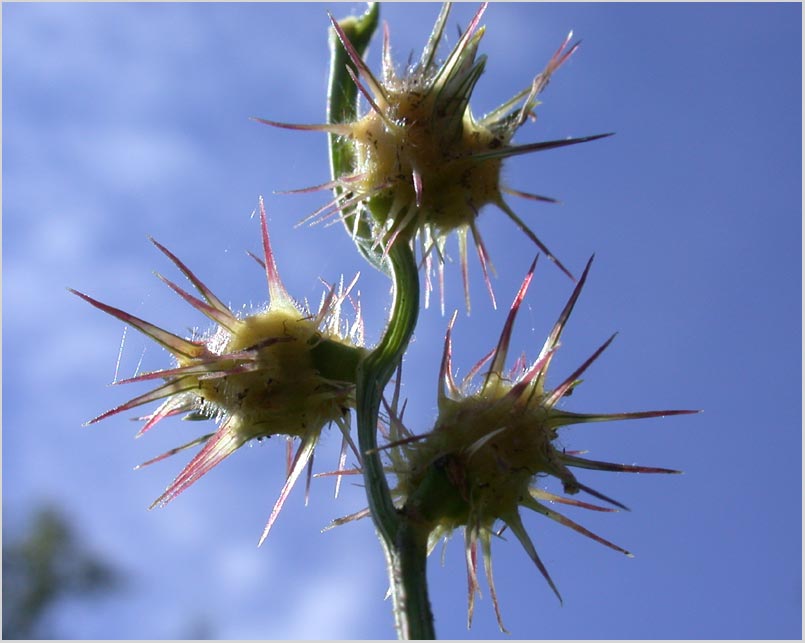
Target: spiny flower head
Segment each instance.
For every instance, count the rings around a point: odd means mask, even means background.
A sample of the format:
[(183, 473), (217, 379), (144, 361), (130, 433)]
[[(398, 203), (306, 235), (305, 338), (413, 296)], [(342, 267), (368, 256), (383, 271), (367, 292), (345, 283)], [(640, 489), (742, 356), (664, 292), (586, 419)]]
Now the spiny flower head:
[(428, 528), (431, 546), (458, 527), (464, 528), (469, 587), (469, 623), (472, 617), (475, 592), (480, 592), (477, 577), (477, 546), (480, 541), (485, 570), (500, 628), (504, 631), (492, 576), (491, 538), (507, 527), (513, 532), (558, 597), (558, 590), (538, 555), (519, 515), (520, 506), (535, 511), (619, 552), (630, 555), (626, 550), (596, 535), (545, 505), (545, 500), (598, 511), (613, 510), (550, 493), (536, 485), (536, 478), (550, 476), (559, 480), (566, 494), (573, 495), (582, 491), (625, 510), (624, 505), (581, 483), (570, 469), (575, 468), (634, 473), (678, 473), (669, 469), (603, 462), (584, 458), (557, 445), (559, 429), (572, 424), (655, 417), (695, 412), (691, 411), (654, 411), (610, 414), (579, 414), (559, 408), (557, 404), (575, 388), (581, 376), (615, 338), (611, 337), (563, 382), (551, 390), (546, 385), (547, 370), (559, 346), (560, 337), (585, 282), (592, 258), (535, 361), (529, 365), (522, 356), (509, 372), (504, 369), (514, 322), (531, 280), (536, 262), (532, 265), (512, 305), (497, 346), (472, 369), (459, 385), (452, 374), (452, 327), (455, 315), (448, 328), (440, 373), (438, 418), (432, 431), (422, 436), (412, 435), (396, 412), (396, 399), (390, 408), (390, 444), (386, 449), (398, 481), (396, 492), (407, 514)]
[(570, 45), (571, 33), (538, 76), (526, 88), (480, 119), (473, 116), (470, 106), (471, 95), (484, 70), (487, 56), (476, 54), (485, 29), (479, 25), (487, 4), (483, 3), (446, 59), (439, 62), (436, 55), (448, 18), (450, 3), (444, 4), (420, 60), (400, 76), (395, 69), (390, 50), (388, 26), (385, 27), (381, 78), (374, 76), (336, 20), (331, 22), (356, 71), (348, 66), (347, 71), (370, 107), (356, 122), (324, 125), (289, 125), (263, 119), (257, 120), (274, 126), (322, 130), (346, 138), (352, 143), (353, 172), (316, 188), (336, 188), (336, 199), (312, 215), (325, 217), (340, 210), (347, 224), (357, 236), (360, 219), (369, 223), (373, 247), (385, 254), (393, 243), (419, 240), (428, 278), (426, 296), (431, 290), (430, 279), (433, 253), (437, 255), (441, 284), (446, 236), (457, 231), (467, 307), (469, 303), (467, 279), (467, 236), (473, 236), (489, 293), (495, 303), (490, 280), (491, 263), (475, 222), (482, 207), (495, 204), (548, 256), (570, 277), (570, 273), (553, 255), (503, 199), (504, 192), (549, 203), (556, 200), (507, 188), (501, 180), (502, 161), (512, 156), (594, 140), (609, 134), (517, 145), (511, 143), (514, 134), (534, 113), (538, 96), (547, 85), (553, 73), (574, 53), (579, 43)]
[(348, 286), (332, 287), (322, 301), (318, 313), (312, 316), (289, 296), (279, 276), (269, 240), (264, 205), (260, 199), (260, 214), (264, 259), (254, 257), (265, 269), (270, 299), (266, 309), (247, 316), (237, 316), (172, 253), (152, 238), (152, 243), (170, 259), (201, 294), (201, 300), (162, 275), (157, 276), (186, 301), (217, 324), (213, 331), (203, 336), (186, 339), (74, 290), (75, 294), (101, 310), (140, 330), (174, 355), (176, 365), (115, 382), (119, 384), (156, 380), (164, 381), (158, 387), (94, 418), (89, 424), (150, 402), (164, 400), (145, 420), (138, 438), (165, 417), (186, 413), (185, 419), (215, 419), (219, 429), (144, 464), (150, 464), (197, 444), (205, 445), (152, 506), (166, 504), (248, 441), (278, 435), (302, 441), (292, 463), (289, 456), (287, 480), (260, 542), (265, 538), (293, 484), (309, 462), (323, 428), (333, 421), (343, 430), (342, 461), (350, 444), (348, 410), (354, 406), (355, 369), (362, 354), (363, 328), (359, 307), (355, 322), (349, 327), (340, 312), (358, 278)]

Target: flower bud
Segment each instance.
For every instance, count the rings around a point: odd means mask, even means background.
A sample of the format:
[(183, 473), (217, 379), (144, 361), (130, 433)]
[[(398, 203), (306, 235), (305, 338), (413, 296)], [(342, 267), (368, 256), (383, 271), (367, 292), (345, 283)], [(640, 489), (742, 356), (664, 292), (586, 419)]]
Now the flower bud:
[(391, 54), (388, 28), (385, 32), (380, 79), (372, 73), (337, 21), (331, 19), (336, 34), (353, 64), (346, 71), (369, 107), (355, 122), (320, 125), (291, 125), (265, 119), (256, 119), (272, 126), (324, 131), (349, 141), (353, 166), (349, 172), (315, 188), (335, 188), (337, 198), (310, 216), (323, 219), (339, 211), (355, 237), (362, 224), (368, 223), (372, 247), (384, 257), (393, 243), (419, 241), (427, 274), (426, 305), (430, 291), (432, 260), (436, 254), (441, 279), (446, 239), (453, 231), (457, 232), (467, 308), (470, 304), (467, 277), (467, 236), (472, 235), (493, 305), (494, 296), (489, 275), (493, 268), (476, 223), (481, 207), (494, 204), (569, 276), (573, 277), (503, 199), (505, 193), (545, 202), (556, 202), (551, 198), (527, 193), (507, 187), (501, 179), (502, 162), (508, 157), (595, 140), (610, 135), (606, 134), (517, 145), (511, 144), (515, 133), (534, 113), (538, 95), (545, 89), (553, 73), (574, 53), (579, 43), (570, 45), (571, 33), (545, 67), (526, 88), (481, 118), (475, 118), (470, 107), (471, 95), (484, 70), (487, 56), (477, 53), (485, 29), (479, 25), (487, 4), (483, 3), (447, 57), (439, 63), (436, 54), (445, 30), (451, 3), (444, 4), (420, 59), (402, 75), (396, 73)]
[(342, 460), (350, 440), (349, 433), (349, 409), (354, 408), (355, 378), (358, 361), (364, 356), (363, 328), (359, 310), (353, 326), (346, 326), (340, 312), (358, 278), (348, 286), (332, 287), (314, 316), (299, 306), (288, 294), (278, 274), (268, 236), (265, 210), (261, 199), (260, 210), (264, 260), (258, 259), (266, 271), (270, 300), (266, 309), (244, 317), (235, 316), (183, 263), (162, 245), (152, 240), (198, 290), (201, 300), (164, 277), (158, 275), (171, 289), (217, 324), (212, 332), (200, 338), (185, 339), (79, 292), (71, 291), (99, 309), (140, 330), (169, 351), (175, 357), (175, 366), (120, 380), (117, 384), (155, 380), (164, 382), (156, 388), (94, 418), (88, 424), (156, 400), (164, 400), (147, 418), (137, 437), (166, 417), (186, 412), (186, 419), (215, 419), (218, 430), (144, 463), (149, 464), (201, 443), (203, 447), (152, 506), (166, 504), (248, 441), (277, 435), (300, 439), (301, 445), (289, 467), (287, 480), (260, 541), (264, 540), (296, 479), (309, 462), (323, 428), (333, 422), (343, 431)]
[(477, 543), (481, 543), (485, 569), (499, 625), (504, 630), (492, 577), (491, 536), (509, 527), (559, 598), (559, 593), (523, 525), (519, 512), (520, 506), (533, 510), (625, 555), (630, 552), (594, 534), (541, 502), (546, 500), (599, 511), (612, 510), (548, 492), (536, 485), (537, 478), (556, 477), (568, 496), (582, 491), (624, 510), (625, 506), (578, 481), (571, 468), (643, 473), (678, 473), (669, 469), (603, 462), (580, 457), (577, 452), (569, 452), (557, 444), (559, 429), (570, 424), (655, 417), (694, 412), (690, 411), (655, 411), (607, 414), (578, 414), (558, 408), (558, 403), (574, 389), (582, 375), (615, 337), (609, 339), (555, 389), (546, 387), (547, 371), (564, 328), (587, 277), (590, 262), (535, 361), (529, 365), (523, 356), (510, 371), (504, 369), (514, 322), (533, 275), (536, 259), (513, 302), (497, 346), (472, 369), (460, 385), (455, 382), (452, 371), (452, 320), (447, 331), (440, 375), (439, 413), (433, 429), (425, 435), (412, 436), (392, 407), (388, 450), (392, 468), (398, 480), (395, 492), (407, 515), (430, 531), (431, 543), (463, 526), (470, 586), (468, 615), (471, 622), (475, 594), (479, 589), (477, 578)]

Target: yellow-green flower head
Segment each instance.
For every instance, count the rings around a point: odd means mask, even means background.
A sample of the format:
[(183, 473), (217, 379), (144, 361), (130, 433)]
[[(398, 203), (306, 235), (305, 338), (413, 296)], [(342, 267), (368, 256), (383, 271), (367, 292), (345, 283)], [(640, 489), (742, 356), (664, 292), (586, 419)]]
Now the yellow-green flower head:
[(265, 538), (293, 484), (309, 461), (324, 426), (334, 422), (344, 434), (343, 456), (349, 443), (349, 410), (354, 407), (355, 369), (363, 353), (363, 327), (359, 309), (351, 327), (341, 315), (341, 310), (358, 278), (345, 288), (343, 283), (330, 289), (314, 316), (290, 298), (278, 274), (268, 235), (263, 199), (259, 200), (264, 260), (255, 257), (265, 270), (270, 298), (266, 309), (244, 317), (237, 316), (196, 277), (174, 254), (152, 239), (153, 243), (173, 262), (203, 297), (197, 298), (163, 276), (157, 276), (186, 301), (217, 324), (208, 335), (186, 339), (76, 291), (71, 291), (96, 307), (143, 332), (175, 356), (175, 366), (142, 374), (116, 383), (163, 380), (158, 387), (94, 418), (89, 424), (150, 402), (164, 400), (146, 419), (138, 437), (165, 417), (186, 413), (185, 419), (215, 419), (218, 430), (166, 453), (144, 464), (149, 464), (201, 443), (203, 447), (152, 506), (166, 504), (248, 441), (278, 435), (302, 442), (288, 470), (287, 480), (260, 541)]
[(537, 477), (551, 476), (559, 480), (568, 496), (583, 491), (620, 508), (626, 507), (578, 481), (571, 468), (644, 473), (677, 473), (668, 469), (611, 463), (586, 459), (555, 444), (561, 428), (571, 424), (654, 417), (694, 412), (669, 410), (610, 414), (578, 414), (558, 408), (558, 404), (579, 382), (579, 378), (615, 337), (609, 339), (563, 382), (551, 390), (546, 385), (546, 375), (563, 330), (585, 282), (590, 262), (535, 361), (529, 365), (523, 356), (509, 372), (504, 369), (514, 321), (534, 272), (535, 261), (515, 298), (497, 345), (458, 385), (454, 379), (451, 364), (452, 349), (451, 332), (455, 314), (447, 332), (440, 374), (438, 418), (432, 431), (422, 436), (412, 436), (392, 407), (389, 456), (398, 480), (396, 491), (405, 511), (429, 531), (431, 546), (458, 527), (464, 528), (469, 584), (469, 618), (471, 622), (475, 594), (479, 589), (477, 578), (477, 544), (481, 544), (485, 570), (499, 624), (504, 630), (492, 578), (491, 537), (500, 531), (499, 522), (512, 531), (558, 597), (557, 590), (521, 521), (519, 507), (533, 510), (628, 556), (629, 552), (596, 535), (545, 505), (542, 500), (602, 511), (612, 510), (547, 492), (536, 485)]
[(337, 187), (342, 196), (311, 216), (331, 214), (339, 210), (357, 235), (359, 216), (369, 223), (374, 246), (385, 252), (396, 241), (412, 242), (418, 236), (428, 278), (426, 296), (430, 291), (431, 258), (436, 254), (441, 277), (446, 238), (453, 230), (457, 233), (468, 308), (467, 263), (467, 236), (472, 234), (488, 289), (494, 302), (490, 279), (491, 263), (475, 222), (482, 207), (495, 204), (567, 274), (571, 275), (503, 199), (504, 192), (549, 203), (556, 200), (508, 188), (501, 180), (502, 161), (509, 157), (594, 140), (608, 134), (519, 145), (511, 144), (514, 134), (534, 113), (538, 96), (547, 85), (553, 73), (574, 53), (579, 43), (570, 46), (570, 34), (540, 73), (526, 88), (483, 117), (475, 118), (470, 107), (471, 95), (484, 70), (487, 56), (476, 54), (485, 29), (479, 25), (487, 4), (483, 3), (446, 59), (440, 62), (436, 54), (445, 30), (451, 3), (444, 4), (419, 61), (400, 76), (396, 73), (390, 50), (388, 27), (385, 31), (381, 78), (375, 77), (336, 20), (331, 22), (356, 71), (347, 66), (350, 76), (370, 107), (356, 122), (325, 125), (294, 126), (258, 118), (266, 124), (295, 128), (323, 130), (350, 140), (352, 145), (353, 172), (317, 188)]

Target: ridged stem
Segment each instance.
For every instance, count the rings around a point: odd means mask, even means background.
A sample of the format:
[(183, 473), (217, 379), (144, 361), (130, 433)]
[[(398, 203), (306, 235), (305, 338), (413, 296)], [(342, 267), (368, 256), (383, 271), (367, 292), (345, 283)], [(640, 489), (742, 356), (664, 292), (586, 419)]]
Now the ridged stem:
[(363, 455), (362, 467), (370, 510), (386, 554), (394, 608), (395, 623), (399, 638), (412, 639), (435, 639), (433, 620), (428, 597), (426, 572), (427, 536), (408, 516), (401, 513), (394, 507), (379, 454), (376, 450), (377, 420), (382, 393), (407, 347), (416, 324), (419, 307), (419, 289), (418, 274), (413, 252), (408, 244), (395, 244), (389, 254), (394, 290), (391, 318), (380, 344), (359, 364), (357, 384), (357, 410), (359, 447)]
[[(393, 284), (393, 301), (389, 323), (377, 347), (363, 358), (358, 365), (356, 399), (359, 448), (362, 454), (362, 468), (369, 506), (387, 561), (395, 624), (400, 639), (435, 639), (433, 619), (427, 592), (426, 562), (427, 554), (427, 532), (394, 506), (377, 446), (378, 415), (383, 392), (406, 350), (417, 323), (420, 293), (418, 271), (413, 251), (409, 244), (402, 242), (394, 244), (384, 262), (379, 253), (370, 249), (371, 231), (368, 223), (361, 220), (356, 228), (351, 220), (346, 227), (354, 237), (358, 249), (371, 264), (391, 276)], [(335, 34), (330, 31), (331, 63), (327, 118), (330, 123), (352, 122), (358, 118), (357, 89), (345, 68), (352, 63)], [(378, 24), (379, 10), (378, 5), (372, 2), (364, 16), (341, 19), (339, 25), (359, 55), (363, 55)], [(331, 168), (333, 179), (354, 173), (354, 158), (350, 142), (331, 134), (330, 141)], [(335, 197), (342, 196), (343, 189), (335, 187)], [(353, 206), (352, 215), (360, 217), (362, 213)], [(344, 212), (345, 224), (350, 213)]]

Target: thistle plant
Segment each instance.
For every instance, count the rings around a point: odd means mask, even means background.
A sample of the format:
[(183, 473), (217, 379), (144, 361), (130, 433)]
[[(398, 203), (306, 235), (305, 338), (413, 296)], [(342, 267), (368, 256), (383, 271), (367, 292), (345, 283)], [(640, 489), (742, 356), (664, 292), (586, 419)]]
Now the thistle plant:
[[(596, 140), (611, 135), (605, 134), (516, 145), (512, 144), (513, 135), (534, 115), (538, 95), (544, 90), (552, 76), (577, 49), (570, 33), (543, 69), (527, 87), (478, 120), (469, 106), (472, 93), (484, 70), (487, 56), (476, 55), (485, 29), (479, 24), (488, 4), (483, 3), (448, 56), (440, 63), (437, 54), (451, 8), (449, 3), (442, 8), (419, 62), (398, 76), (392, 57), (388, 25), (384, 31), (382, 69), (379, 79), (371, 71), (341, 25), (331, 17), (332, 27), (351, 64), (345, 68), (351, 82), (369, 106), (362, 116), (357, 108), (345, 119), (321, 125), (292, 125), (261, 118), (257, 121), (280, 127), (327, 132), (338, 138), (347, 167), (335, 167), (333, 182), (307, 189), (333, 188), (336, 198), (309, 217), (322, 219), (339, 212), (352, 237), (380, 264), (396, 241), (406, 244), (417, 238), (426, 270), (426, 306), (430, 289), (430, 276), (435, 254), (442, 286), (446, 239), (454, 230), (457, 234), (466, 305), (469, 310), (467, 236), (472, 235), (493, 306), (495, 300), (490, 278), (491, 262), (475, 221), (484, 205), (494, 205), (512, 220), (542, 252), (572, 279), (571, 273), (502, 198), (504, 193), (544, 202), (556, 202), (552, 198), (520, 191), (506, 185), (501, 179), (502, 161), (510, 157)], [(341, 88), (331, 88), (331, 93), (345, 90)]]
[(164, 400), (155, 411), (145, 417), (138, 438), (166, 417), (184, 413), (184, 419), (217, 421), (218, 429), (142, 464), (146, 466), (199, 444), (204, 446), (151, 506), (164, 506), (250, 440), (281, 436), (301, 442), (288, 467), (287, 478), (259, 542), (266, 538), (296, 480), (309, 462), (324, 427), (333, 422), (343, 433), (341, 460), (342, 465), (349, 445), (357, 453), (349, 432), (349, 414), (355, 403), (355, 379), (357, 364), (366, 352), (362, 347), (363, 329), (359, 308), (353, 325), (348, 326), (340, 311), (355, 283), (330, 288), (315, 316), (300, 307), (288, 294), (279, 275), (271, 248), (263, 200), (259, 205), (264, 259), (255, 257), (267, 276), (269, 302), (265, 309), (243, 317), (236, 316), (185, 264), (158, 242), (151, 240), (178, 268), (202, 296), (201, 300), (158, 273), (158, 277), (183, 299), (215, 323), (214, 329), (198, 337), (184, 338), (72, 289), (72, 293), (145, 334), (175, 356), (175, 366), (119, 380), (117, 384), (163, 380), (163, 384), (90, 420), (87, 425), (158, 400)]
[[(448, 325), (439, 375), (438, 416), (431, 431), (415, 436), (402, 421), (397, 409), (399, 389), (389, 410), (388, 451), (389, 469), (398, 479), (392, 493), (404, 512), (428, 530), (428, 551), (457, 528), (463, 528), (469, 588), (468, 627), (472, 622), (475, 594), (479, 593), (477, 545), (480, 541), (485, 572), (500, 630), (505, 631), (493, 580), (491, 550), (492, 537), (510, 529), (561, 602), (561, 596), (522, 523), (519, 508), (532, 510), (629, 557), (631, 553), (595, 534), (540, 502), (558, 503), (598, 511), (614, 510), (551, 493), (537, 484), (538, 479), (557, 478), (566, 494), (575, 495), (581, 491), (624, 510), (626, 506), (579, 481), (570, 468), (639, 473), (680, 473), (666, 468), (621, 464), (591, 460), (558, 446), (559, 432), (564, 427), (576, 424), (638, 419), (684, 414), (694, 411), (676, 410), (583, 414), (560, 409), (557, 405), (579, 385), (581, 376), (613, 341), (613, 335), (554, 389), (546, 388), (547, 371), (560, 344), (560, 338), (588, 276), (592, 258), (535, 360), (530, 365), (522, 355), (508, 371), (505, 367), (514, 323), (534, 273), (535, 259), (513, 302), (496, 346), (471, 369), (460, 384), (455, 383), (452, 366), (452, 330), (456, 315)], [(363, 516), (359, 513), (336, 523)]]
[[(480, 588), (478, 545), (499, 626), (504, 627), (492, 573), (491, 538), (509, 529), (558, 597), (559, 592), (523, 524), (519, 510), (529, 509), (625, 555), (630, 552), (595, 534), (548, 506), (557, 503), (595, 511), (613, 511), (626, 506), (579, 481), (573, 469), (643, 473), (678, 473), (671, 469), (603, 462), (560, 447), (558, 440), (564, 426), (692, 413), (682, 410), (587, 414), (565, 410), (565, 399), (613, 340), (614, 335), (557, 385), (548, 386), (548, 370), (591, 268), (591, 258), (578, 280), (511, 208), (504, 195), (551, 203), (554, 199), (508, 186), (502, 177), (503, 162), (510, 157), (593, 141), (610, 133), (520, 144), (513, 138), (534, 116), (540, 97), (553, 75), (579, 49), (568, 34), (544, 67), (525, 88), (482, 117), (475, 117), (469, 103), (485, 69), (486, 57), (480, 52), (486, 3), (480, 7), (447, 55), (439, 56), (451, 9), (444, 4), (419, 59), (401, 72), (394, 62), (388, 26), (384, 26), (381, 73), (374, 74), (363, 56), (378, 25), (379, 6), (373, 3), (362, 16), (330, 20), (331, 64), (326, 123), (305, 125), (255, 119), (274, 126), (329, 134), (331, 180), (299, 191), (332, 190), (332, 199), (304, 220), (340, 220), (363, 258), (390, 277), (392, 297), (388, 324), (374, 348), (364, 348), (360, 305), (351, 294), (357, 280), (328, 288), (316, 313), (296, 302), (285, 290), (273, 258), (263, 202), (259, 205), (263, 257), (254, 257), (267, 275), (268, 305), (248, 314), (235, 314), (172, 252), (153, 242), (192, 284), (200, 298), (164, 277), (158, 278), (214, 324), (211, 331), (184, 338), (74, 290), (77, 296), (153, 339), (173, 356), (174, 363), (163, 369), (136, 375), (117, 383), (161, 382), (159, 386), (90, 420), (89, 424), (156, 401), (160, 406), (144, 417), (139, 436), (170, 415), (217, 423), (217, 429), (143, 464), (150, 464), (195, 446), (202, 447), (152, 506), (165, 505), (247, 442), (277, 436), (300, 443), (295, 455), (288, 451), (286, 479), (259, 542), (263, 543), (296, 481), (307, 466), (310, 486), (314, 450), (325, 427), (335, 424), (342, 433), (342, 448), (334, 475), (361, 474), (369, 506), (364, 511), (333, 521), (335, 525), (370, 516), (386, 558), (396, 629), (401, 638), (435, 638), (426, 577), (427, 557), (439, 539), (460, 528), (464, 534), (468, 581), (468, 626)], [(470, 309), (467, 243), (472, 236), (493, 306), (492, 264), (476, 223), (482, 211), (491, 204), (532, 240), (537, 249), (575, 282), (571, 295), (533, 363), (522, 357), (506, 368), (515, 320), (535, 271), (535, 259), (513, 301), (496, 346), (458, 383), (453, 370), (452, 315), (438, 372), (438, 415), (430, 428), (408, 426), (402, 416), (399, 376), (388, 400), (386, 388), (401, 362), (418, 323), (422, 274), (427, 307), (437, 274), (443, 315), (447, 238), (456, 233), (467, 313)], [(551, 477), (560, 483), (564, 496), (551, 492), (542, 483)], [(581, 491), (611, 506), (605, 507), (575, 498)], [(341, 314), (348, 301), (356, 311), (351, 325)]]

